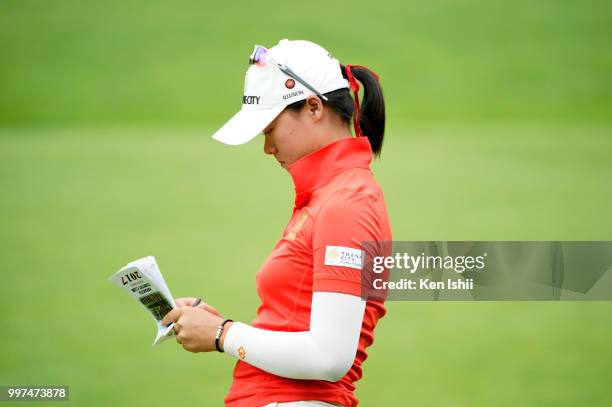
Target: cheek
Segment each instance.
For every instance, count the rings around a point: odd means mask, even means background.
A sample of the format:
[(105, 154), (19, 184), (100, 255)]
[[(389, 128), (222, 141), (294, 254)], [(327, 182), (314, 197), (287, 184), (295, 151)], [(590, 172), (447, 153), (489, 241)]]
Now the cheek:
[(276, 147), (280, 154), (281, 154), (286, 158), (295, 154), (295, 141), (297, 137), (296, 134), (296, 128), (295, 124), (291, 121), (286, 121), (283, 123), (278, 125), (273, 131), (274, 135), (274, 139)]
[(284, 133), (279, 145), (278, 144), (279, 153), (281, 153), (284, 161), (285, 161), (289, 164), (295, 161), (303, 156), (307, 151), (304, 145), (304, 137), (296, 131), (289, 131)]
[(297, 160), (312, 151), (311, 144), (311, 138), (307, 132), (305, 134), (305, 128), (298, 120), (291, 117), (288, 117), (276, 126), (274, 133), (275, 145), (282, 160), (289, 164)]

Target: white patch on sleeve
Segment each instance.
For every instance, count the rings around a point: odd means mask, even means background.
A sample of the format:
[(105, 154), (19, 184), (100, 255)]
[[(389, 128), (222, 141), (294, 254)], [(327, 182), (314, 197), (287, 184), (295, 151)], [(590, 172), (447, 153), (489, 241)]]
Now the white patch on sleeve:
[(326, 246), (325, 260), (323, 264), (333, 266), (339, 266), (348, 267), (361, 270), (363, 261), (363, 251), (359, 249), (337, 246)]

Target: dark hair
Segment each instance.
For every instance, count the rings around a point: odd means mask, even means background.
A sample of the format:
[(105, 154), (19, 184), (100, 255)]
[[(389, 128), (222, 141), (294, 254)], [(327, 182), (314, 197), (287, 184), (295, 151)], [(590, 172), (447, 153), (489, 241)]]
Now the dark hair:
[[(375, 156), (379, 156), (381, 152), (384, 137), (385, 119), (385, 107), (383, 93), (378, 80), (368, 69), (351, 66), (351, 74), (363, 85), (364, 93), (360, 108), (359, 117), (359, 125), (363, 134), (368, 137), (373, 152)], [(341, 118), (345, 123), (350, 124), (352, 116), (354, 112), (354, 102), (347, 87), (323, 94), (329, 99), (326, 101), (322, 99), (322, 103), (332, 108)], [(286, 107), (293, 110), (300, 110), (305, 104), (305, 99), (294, 103)], [(346, 71), (344, 65), (340, 65), (343, 77), (347, 79)]]

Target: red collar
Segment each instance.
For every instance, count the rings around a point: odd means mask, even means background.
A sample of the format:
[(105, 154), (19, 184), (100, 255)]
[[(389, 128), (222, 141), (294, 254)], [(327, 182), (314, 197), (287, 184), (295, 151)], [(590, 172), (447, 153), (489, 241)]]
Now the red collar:
[(348, 169), (357, 168), (368, 169), (372, 158), (371, 146), (367, 137), (351, 137), (334, 141), (319, 149), (302, 157), (287, 167), (293, 179), (296, 193), (295, 202), (295, 207), (300, 208), (307, 203), (313, 191), (325, 185), (338, 174)]

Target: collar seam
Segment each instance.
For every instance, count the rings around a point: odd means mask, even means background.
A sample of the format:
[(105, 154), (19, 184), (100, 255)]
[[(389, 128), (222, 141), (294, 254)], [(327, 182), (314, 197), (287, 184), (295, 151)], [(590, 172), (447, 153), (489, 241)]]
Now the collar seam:
[[(328, 180), (322, 184), (318, 186), (305, 191), (297, 192), (297, 188), (296, 190), (296, 194), (306, 194), (310, 193), (311, 194), (315, 191), (324, 187), (328, 185), (337, 177), (343, 173), (352, 170), (359, 169), (366, 170), (370, 170), (369, 165), (368, 167), (358, 166), (354, 166), (356, 167), (345, 168), (341, 169), (337, 172), (330, 176)], [(337, 191), (345, 190), (350, 188), (341, 188), (343, 189)]]

